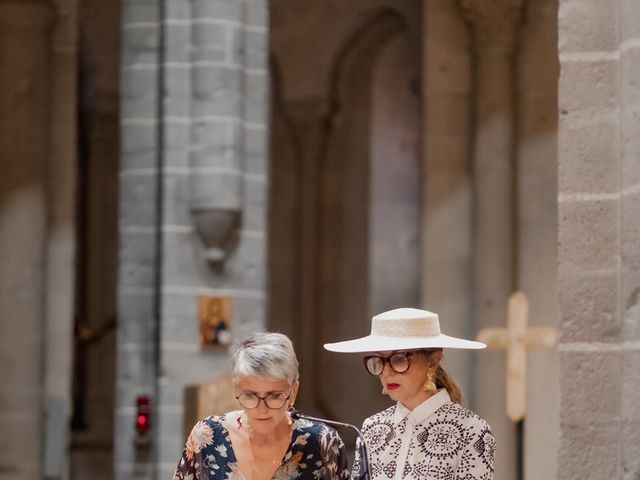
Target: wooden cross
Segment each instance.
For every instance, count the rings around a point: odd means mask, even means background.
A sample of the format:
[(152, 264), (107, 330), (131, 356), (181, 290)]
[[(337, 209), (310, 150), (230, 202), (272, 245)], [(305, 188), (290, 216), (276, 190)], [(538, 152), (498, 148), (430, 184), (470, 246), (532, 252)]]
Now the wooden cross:
[(482, 329), (477, 336), (477, 340), (486, 344), (489, 349), (506, 349), (507, 363), (506, 388), (506, 403), (507, 415), (512, 421), (517, 422), (524, 419), (526, 411), (527, 349), (540, 348), (551, 348), (557, 343), (556, 331), (549, 327), (527, 327), (528, 315), (528, 301), (524, 292), (518, 291), (509, 296), (508, 309), (507, 328), (492, 328)]

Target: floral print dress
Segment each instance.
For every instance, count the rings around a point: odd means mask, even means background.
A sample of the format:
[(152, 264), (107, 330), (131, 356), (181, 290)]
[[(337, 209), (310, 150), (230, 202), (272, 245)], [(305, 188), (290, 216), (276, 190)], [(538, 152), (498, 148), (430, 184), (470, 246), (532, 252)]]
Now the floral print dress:
[[(301, 419), (294, 422), (292, 426), (292, 438), (286, 453), (274, 475), (272, 480), (287, 480), (292, 479), (307, 480), (337, 480), (349, 478), (348, 464), (344, 444), (335, 430), (321, 423), (313, 422)], [(195, 425), (188, 438), (172, 480), (246, 480), (239, 468), (228, 431), (224, 426), (225, 415), (208, 417)]]

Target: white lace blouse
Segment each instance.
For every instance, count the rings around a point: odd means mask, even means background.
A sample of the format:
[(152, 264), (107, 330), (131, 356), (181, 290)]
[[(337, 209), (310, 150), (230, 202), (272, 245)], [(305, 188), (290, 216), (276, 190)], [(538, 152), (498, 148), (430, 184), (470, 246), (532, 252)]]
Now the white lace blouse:
[[(366, 419), (362, 428), (369, 454), (371, 480), (493, 480), (495, 441), (488, 423), (474, 413), (451, 401), (447, 392), (444, 388), (411, 411), (399, 403)], [(357, 454), (352, 472), (352, 478), (359, 478), (360, 460)]]

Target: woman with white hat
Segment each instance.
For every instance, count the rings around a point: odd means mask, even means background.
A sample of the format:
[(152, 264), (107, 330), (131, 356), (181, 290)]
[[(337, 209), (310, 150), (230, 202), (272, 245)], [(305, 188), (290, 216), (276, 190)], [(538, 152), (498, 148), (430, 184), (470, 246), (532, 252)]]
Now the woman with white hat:
[[(415, 479), (440, 480), (493, 480), (495, 441), (488, 423), (461, 405), (461, 390), (441, 366), (443, 348), (481, 349), (486, 346), (481, 343), (448, 336), (441, 333), (438, 317), (435, 313), (411, 308), (399, 308), (373, 317), (370, 335), (357, 339), (324, 345), (327, 350), (348, 353), (366, 353), (363, 359), (366, 370), (372, 375), (378, 376), (382, 385), (382, 393), (388, 395), (397, 404), (366, 419), (362, 428), (369, 454), (370, 479), (375, 480), (411, 480)], [(357, 478), (361, 463), (357, 457), (352, 472), (352, 478)]]

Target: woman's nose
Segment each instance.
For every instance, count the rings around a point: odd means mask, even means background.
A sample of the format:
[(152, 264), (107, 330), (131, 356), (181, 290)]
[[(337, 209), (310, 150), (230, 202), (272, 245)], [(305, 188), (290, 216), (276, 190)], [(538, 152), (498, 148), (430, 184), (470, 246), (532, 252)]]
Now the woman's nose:
[(391, 368), (390, 363), (391, 362), (384, 362), (383, 365), (383, 369), (381, 373), (380, 374), (381, 377), (384, 376), (394, 375), (396, 372)]

